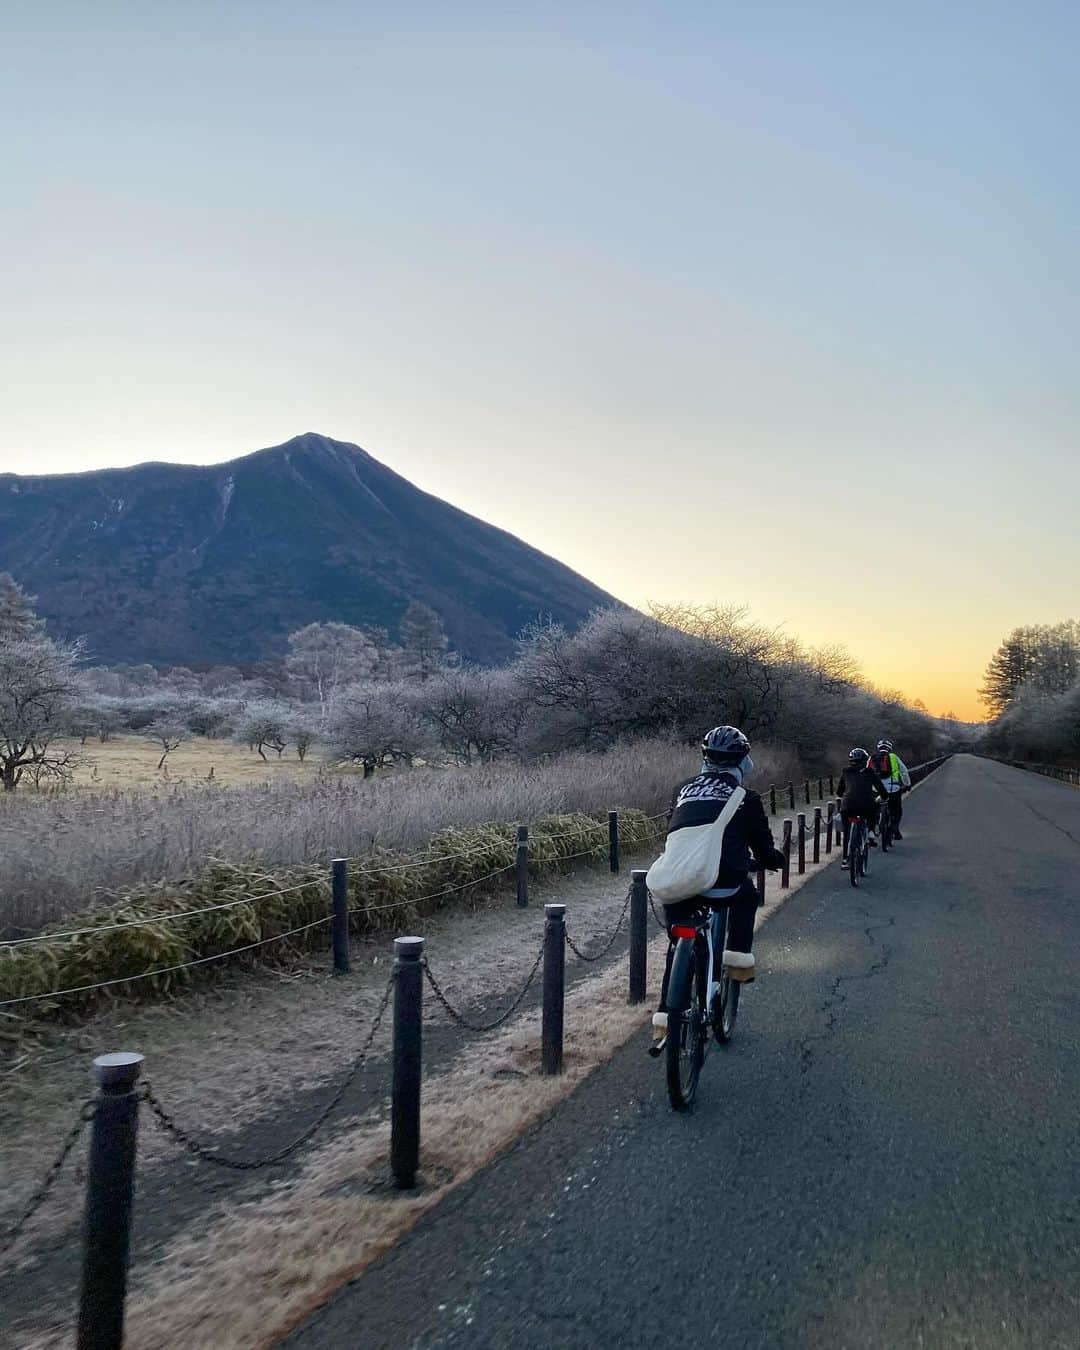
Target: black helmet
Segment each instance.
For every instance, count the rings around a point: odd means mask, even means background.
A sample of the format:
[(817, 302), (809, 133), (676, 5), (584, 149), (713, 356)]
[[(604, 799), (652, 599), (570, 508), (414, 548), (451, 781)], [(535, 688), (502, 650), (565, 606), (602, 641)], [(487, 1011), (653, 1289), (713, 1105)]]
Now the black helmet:
[(876, 749), (880, 751), (885, 751), (892, 752), (894, 748), (892, 740), (887, 738), (882, 738), (877, 742)]
[(857, 747), (850, 750), (848, 757), (850, 762), (864, 768), (870, 759), (869, 753), (864, 749)]
[(737, 766), (750, 751), (750, 743), (746, 736), (737, 728), (725, 725), (713, 728), (704, 737), (701, 748), (704, 759), (709, 763), (718, 766)]

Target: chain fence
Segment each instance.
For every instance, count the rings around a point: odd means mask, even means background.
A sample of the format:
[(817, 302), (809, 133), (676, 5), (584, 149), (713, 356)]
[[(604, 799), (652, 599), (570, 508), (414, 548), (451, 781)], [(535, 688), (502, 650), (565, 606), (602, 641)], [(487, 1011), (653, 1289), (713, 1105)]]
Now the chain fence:
[(0, 1257), (5, 1256), (17, 1241), (50, 1194), (70, 1155), (95, 1113), (94, 1100), (87, 1100), (81, 1107), (74, 1123), (65, 1137), (57, 1154), (38, 1187), (32, 1192), (18, 1217), (0, 1239)]
[(603, 946), (595, 952), (587, 953), (580, 948), (572, 938), (568, 929), (565, 932), (566, 943), (579, 959), (588, 963), (595, 962), (601, 959), (610, 951), (624, 924), (632, 898), (633, 888), (632, 883), (628, 890), (621, 910), (615, 925)]
[(544, 944), (542, 940), (540, 947), (533, 965), (524, 984), (508, 1008), (491, 1021), (486, 1023), (477, 1023), (470, 1020), (454, 1006), (432, 972), (426, 956), (421, 962), (425, 977), (437, 1000), (454, 1023), (469, 1031), (480, 1034), (491, 1031), (504, 1024), (518, 1009), (534, 981), (542, 963), (544, 954)]
[(305, 1129), (288, 1143), (272, 1152), (259, 1157), (242, 1159), (231, 1157), (204, 1146), (186, 1129), (178, 1123), (156, 1094), (149, 1079), (140, 1086), (139, 1094), (150, 1110), (159, 1128), (179, 1146), (200, 1161), (236, 1171), (252, 1171), (283, 1162), (311, 1139), (339, 1104), (365, 1062), (389, 1004), (397, 971), (389, 976), (367, 1036), (355, 1060), (336, 1090)]

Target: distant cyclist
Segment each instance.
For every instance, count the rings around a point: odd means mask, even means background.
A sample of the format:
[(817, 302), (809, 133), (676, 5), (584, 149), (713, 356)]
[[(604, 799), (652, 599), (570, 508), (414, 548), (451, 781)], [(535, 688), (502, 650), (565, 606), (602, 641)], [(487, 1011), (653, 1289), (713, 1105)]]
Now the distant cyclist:
[[(776, 847), (760, 795), (749, 789), (724, 830), (719, 871), (714, 884), (699, 897), (664, 906), (668, 925), (679, 922), (683, 912), (693, 912), (703, 900), (710, 908), (729, 908), (727, 945), (720, 958), (730, 978), (746, 983), (755, 979), (755, 963), (752, 949), (755, 913), (762, 902), (748, 873), (755, 868), (780, 869), (785, 857)], [(708, 731), (702, 743), (702, 764), (699, 773), (676, 788), (667, 828), (668, 848), (682, 829), (716, 821), (728, 800), (754, 767), (748, 739), (737, 727), (720, 726)], [(653, 1018), (654, 1053), (658, 1050), (667, 1032), (666, 994), (675, 944), (671, 940), (662, 985), (659, 1009)]]
[(889, 738), (883, 738), (877, 742), (875, 753), (871, 758), (870, 765), (881, 779), (889, 796), (889, 805), (893, 821), (893, 838), (903, 839), (899, 826), (902, 815), (902, 794), (911, 788), (911, 781), (908, 769), (894, 752), (893, 743)]
[(841, 810), (843, 834), (841, 867), (847, 867), (849, 860), (848, 847), (852, 820), (860, 816), (866, 821), (871, 845), (877, 844), (876, 831), (880, 809), (879, 802), (889, 802), (889, 795), (883, 781), (871, 765), (869, 752), (857, 746), (849, 752), (847, 768), (841, 774), (838, 786), (838, 794), (841, 798)]

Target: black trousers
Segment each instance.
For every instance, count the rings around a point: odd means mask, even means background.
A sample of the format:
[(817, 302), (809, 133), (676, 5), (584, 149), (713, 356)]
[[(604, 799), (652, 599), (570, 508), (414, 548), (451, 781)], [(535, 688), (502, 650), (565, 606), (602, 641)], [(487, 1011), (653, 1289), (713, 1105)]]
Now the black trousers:
[[(722, 900), (704, 898), (687, 901), (664, 907), (669, 933), (669, 941), (658, 1011), (667, 1011), (666, 998), (676, 943), (670, 932), (671, 926), (680, 922), (682, 917), (698, 912), (704, 904), (715, 910), (726, 909), (728, 915), (724, 946), (730, 950), (748, 953), (753, 949), (754, 924), (756, 911), (762, 902), (752, 881), (747, 877), (737, 894)], [(715, 952), (714, 957), (718, 977), (722, 952)]]
[(892, 810), (893, 820), (896, 826), (899, 826), (903, 814), (902, 799), (904, 795), (902, 791), (889, 792), (889, 800)]

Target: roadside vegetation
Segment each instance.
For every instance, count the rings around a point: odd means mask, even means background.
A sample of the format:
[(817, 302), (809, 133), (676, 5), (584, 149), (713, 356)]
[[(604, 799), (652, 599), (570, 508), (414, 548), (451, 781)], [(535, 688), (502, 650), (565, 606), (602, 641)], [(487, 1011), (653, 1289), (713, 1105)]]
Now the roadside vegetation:
[(1052, 625), (1038, 625), (1015, 629), (1002, 643), (988, 665), (982, 696), (994, 716), (981, 741), (980, 749), (1007, 759), (1080, 768), (1080, 621), (1071, 620)]
[[(337, 855), (354, 859), (353, 924), (362, 933), (464, 897), (512, 862), (515, 826), (527, 822), (536, 867), (606, 850), (606, 811), (620, 809), (626, 848), (652, 846), (674, 782), (696, 768), (695, 747), (704, 727), (727, 720), (743, 727), (754, 741), (758, 785), (836, 769), (847, 746), (889, 733), (913, 763), (935, 753), (941, 726), (899, 697), (870, 688), (841, 649), (809, 650), (785, 634), (756, 625), (739, 609), (667, 607), (646, 615), (618, 608), (597, 612), (576, 634), (542, 623), (522, 635), (516, 660), (502, 669), (473, 669), (454, 661), (437, 614), (415, 603), (402, 616), (397, 639), (328, 622), (294, 632), (282, 660), (245, 671), (90, 667), (77, 646), (51, 640), (19, 586), (0, 577), (0, 854), (0, 932), (9, 939), (92, 925), (94, 933), (0, 949), (0, 998), (151, 971), (262, 942), (327, 914), (327, 860)], [(132, 787), (106, 786), (95, 759), (138, 758), (141, 782)], [(240, 758), (265, 779), (238, 784), (226, 767)], [(196, 745), (214, 772), (191, 773)], [(146, 984), (168, 985), (171, 973)]]

